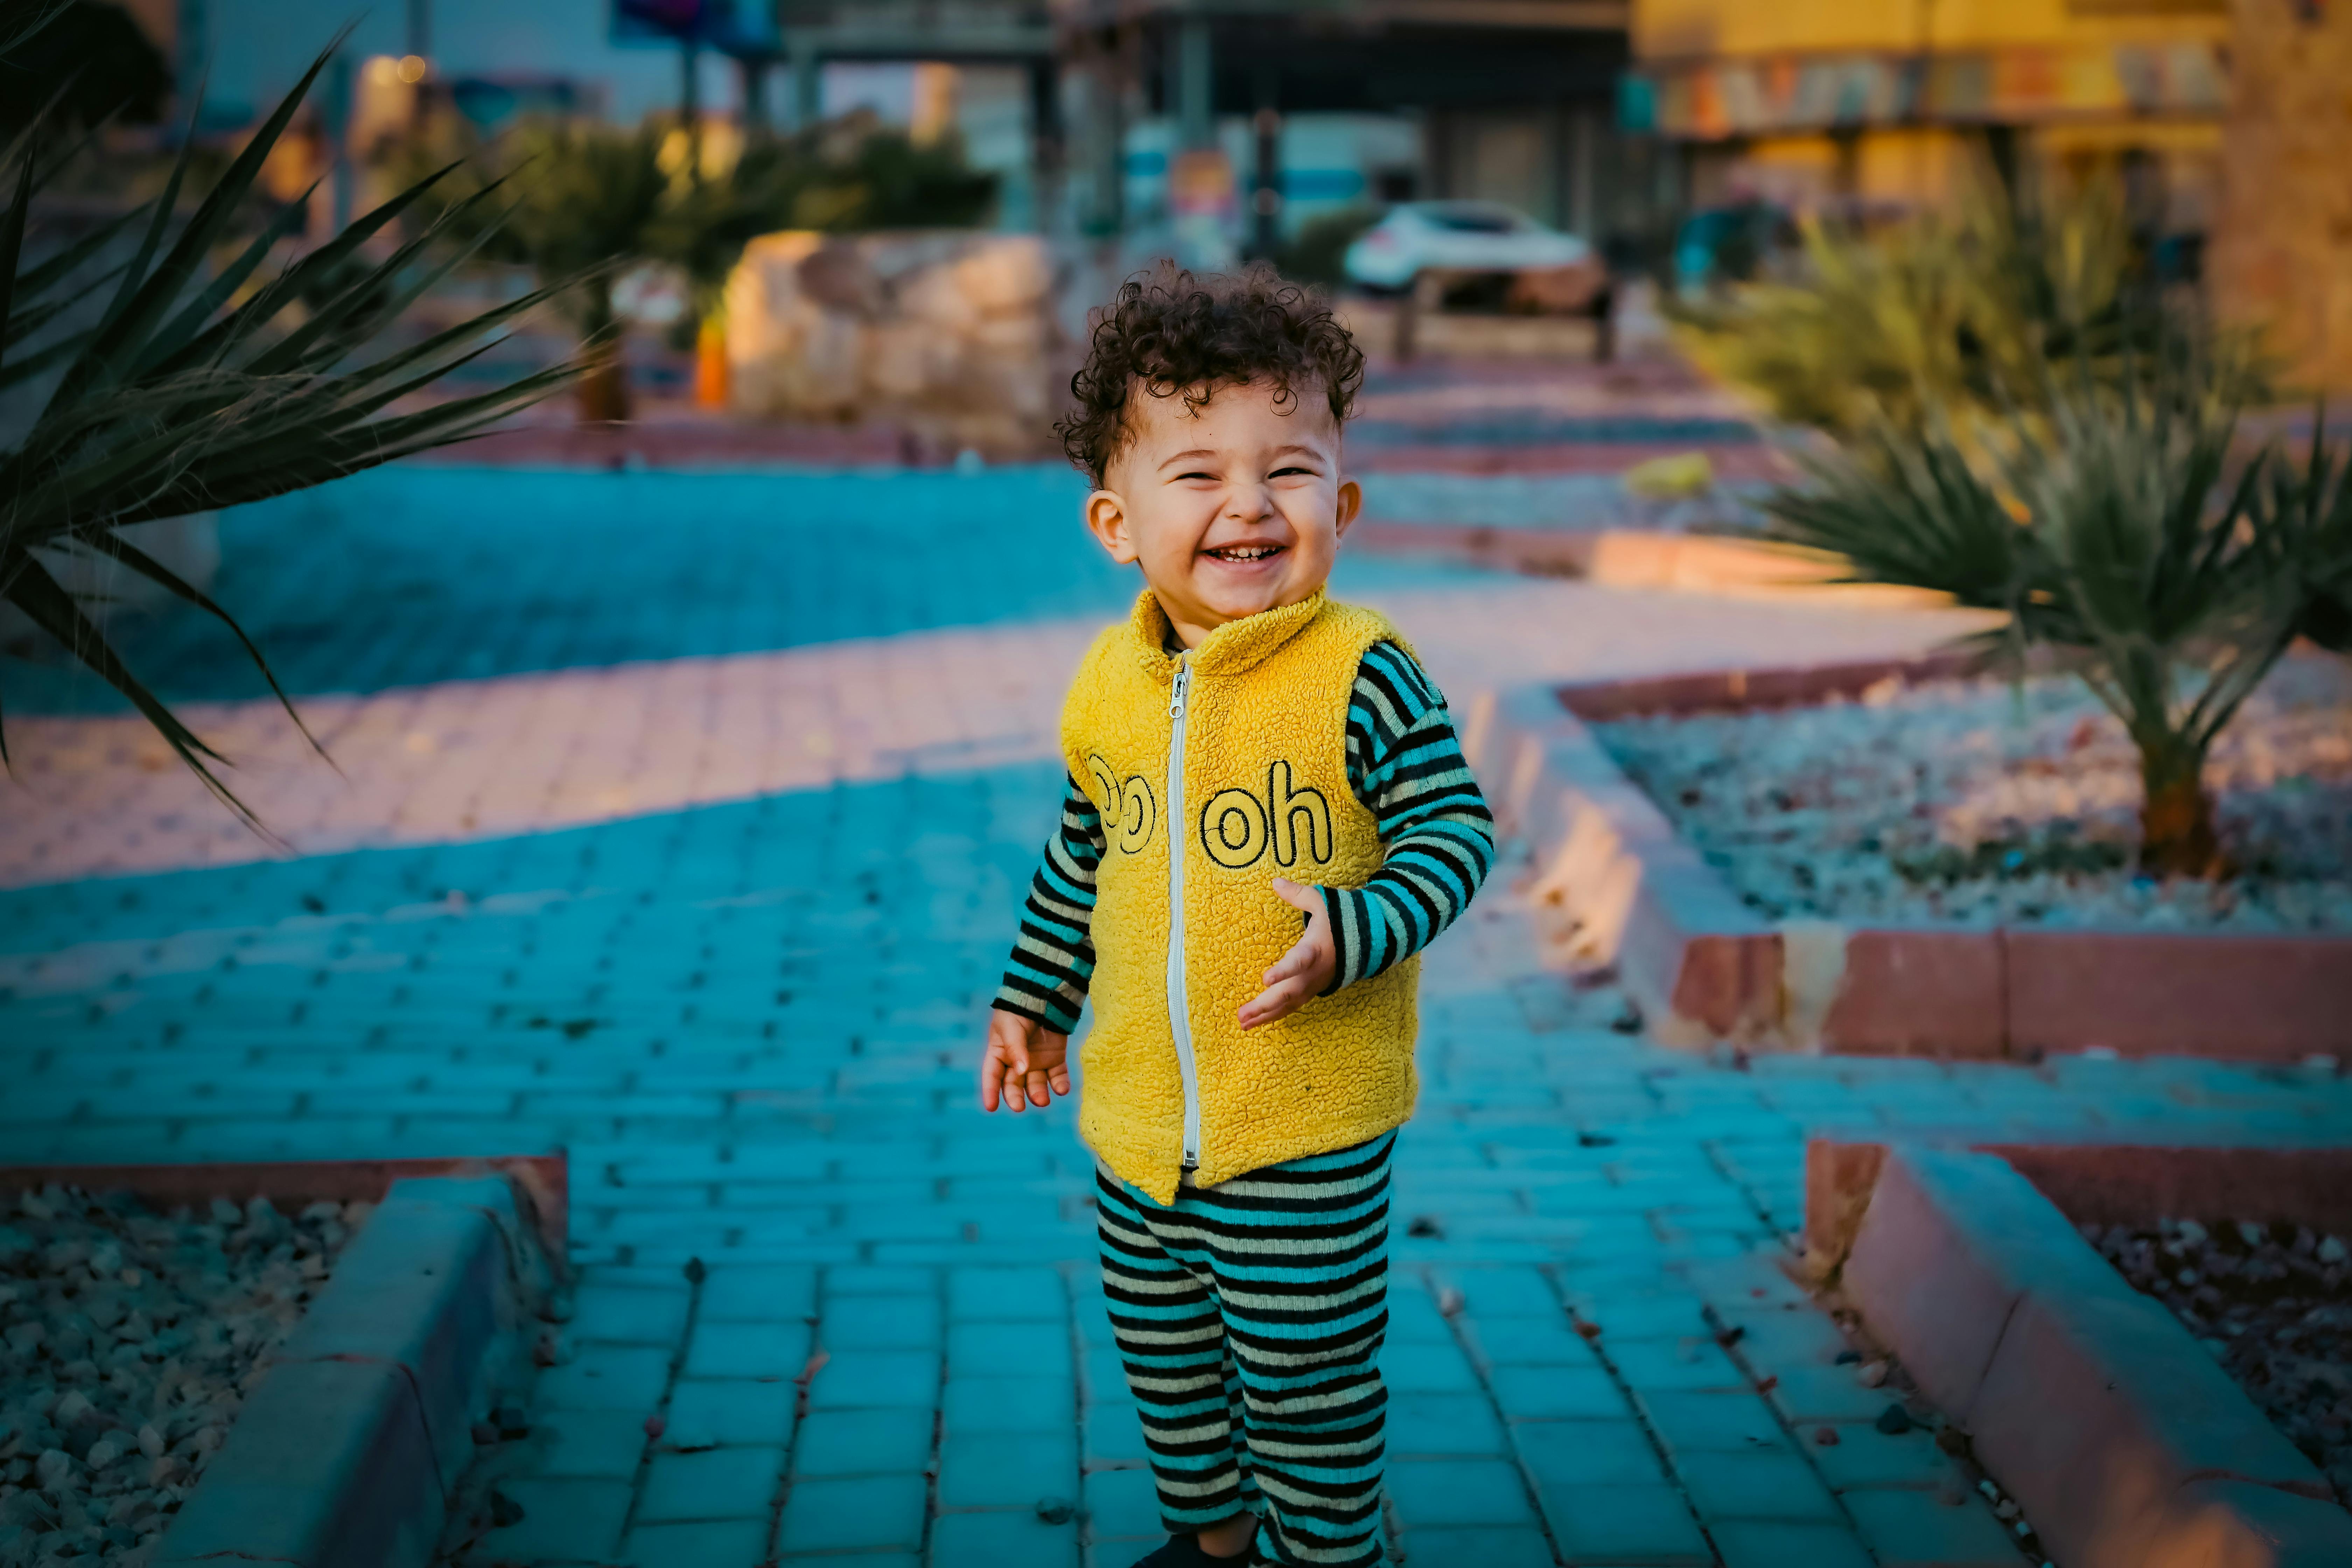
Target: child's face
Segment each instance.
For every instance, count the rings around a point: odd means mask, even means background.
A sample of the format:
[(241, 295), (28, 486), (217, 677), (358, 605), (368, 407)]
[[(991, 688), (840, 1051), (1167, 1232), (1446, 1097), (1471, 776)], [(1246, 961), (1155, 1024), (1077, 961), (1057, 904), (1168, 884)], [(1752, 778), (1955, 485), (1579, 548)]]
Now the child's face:
[(1270, 383), (1221, 388), (1196, 413), (1180, 397), (1133, 394), (1128, 413), (1134, 437), (1108, 467), (1103, 486), (1087, 499), (1087, 525), (1118, 562), (1137, 563), (1185, 646), (1195, 647), (1220, 625), (1307, 599), (1328, 581), (1340, 537), (1360, 508), (1360, 488), (1340, 473), (1341, 435), (1319, 390), (1308, 387), (1278, 406)]

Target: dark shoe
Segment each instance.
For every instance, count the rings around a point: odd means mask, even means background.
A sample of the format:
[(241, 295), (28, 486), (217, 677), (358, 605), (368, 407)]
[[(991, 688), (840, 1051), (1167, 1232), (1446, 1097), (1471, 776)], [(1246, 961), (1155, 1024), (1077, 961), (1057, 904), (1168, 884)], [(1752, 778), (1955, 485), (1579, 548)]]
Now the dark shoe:
[(1246, 1568), (1257, 1561), (1252, 1550), (1246, 1549), (1237, 1556), (1222, 1558), (1208, 1553), (1200, 1545), (1194, 1533), (1171, 1536), (1169, 1542), (1136, 1562), (1133, 1568)]

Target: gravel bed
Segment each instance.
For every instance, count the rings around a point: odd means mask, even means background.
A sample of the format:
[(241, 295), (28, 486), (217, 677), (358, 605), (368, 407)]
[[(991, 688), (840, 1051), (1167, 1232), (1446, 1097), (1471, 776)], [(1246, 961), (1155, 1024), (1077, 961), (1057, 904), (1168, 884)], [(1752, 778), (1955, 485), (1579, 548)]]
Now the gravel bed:
[(2344, 1240), (2286, 1226), (2165, 1220), (2151, 1228), (2085, 1226), (2083, 1232), (2136, 1289), (2162, 1301), (2205, 1346), (2274, 1425), (2326, 1474), (2339, 1501), (2352, 1507), (2352, 1267)]
[(161, 1215), (124, 1194), (96, 1195), (56, 1187), (0, 1198), (0, 1568), (34, 1568), (57, 1563), (142, 1564), (263, 1374), (263, 1357), (287, 1336), (370, 1205), (318, 1203), (289, 1218), (261, 1198), (244, 1205), (215, 1199), (207, 1213)]
[(1601, 741), (1748, 904), (1772, 918), (1815, 917), (1856, 923), (1998, 922), (2294, 931), (2352, 930), (2352, 665), (2317, 657), (2284, 662), (2218, 742), (2207, 769), (2225, 847), (2239, 874), (2221, 882), (2144, 879), (2132, 870), (2141, 793), (2136, 752), (2120, 725), (2072, 678), (1880, 683), (1857, 697), (1786, 710), (1624, 720), (1593, 726)]

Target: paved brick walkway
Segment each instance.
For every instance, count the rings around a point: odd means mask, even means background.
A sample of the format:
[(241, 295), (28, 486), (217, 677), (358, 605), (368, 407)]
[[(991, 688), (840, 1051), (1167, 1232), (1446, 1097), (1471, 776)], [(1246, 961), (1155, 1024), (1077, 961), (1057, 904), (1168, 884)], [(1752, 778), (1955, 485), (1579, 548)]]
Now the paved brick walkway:
[[(523, 1517), (459, 1552), (467, 1564), (1019, 1563), (1126, 1565), (1157, 1532), (1139, 1445), (1090, 1272), (1089, 1165), (1066, 1112), (987, 1121), (971, 1109), (972, 1043), (1053, 800), (1052, 695), (1083, 625), (1118, 603), (1116, 580), (1028, 567), (1070, 547), (1059, 520), (1024, 513), (1018, 476), (965, 493), (992, 532), (969, 549), (929, 517), (944, 479), (866, 480), (835, 513), (795, 504), (840, 481), (726, 479), (559, 480), (511, 531), (535, 542), (558, 521), (600, 547), (652, 496), (708, 599), (629, 594), (562, 561), (475, 556), (433, 578), (434, 554), (484, 523), (460, 506), (436, 537), (399, 475), (352, 496), (408, 509), (421, 624), (368, 668), (414, 669), (416, 680), (319, 701), (351, 782), (288, 763), (265, 799), (305, 856), (273, 860), (226, 835), (180, 776), (109, 759), (142, 746), (119, 720), (53, 714), (15, 732), (26, 785), (0, 831), (0, 1161), (458, 1153), (569, 1147), (580, 1288), (566, 1363), (540, 1378), (532, 1437), (498, 1455)], [(1398, 1545), (1418, 1564), (2014, 1564), (2015, 1549), (1923, 1434), (1878, 1434), (1885, 1401), (1836, 1363), (1837, 1332), (1772, 1267), (1798, 1213), (1801, 1137), (1807, 1126), (2116, 1124), (2162, 1116), (2284, 1129), (2349, 1110), (2342, 1085), (2200, 1068), (2063, 1060), (2038, 1068), (1775, 1058), (1739, 1071), (1612, 1033), (1618, 998), (1548, 974), (1501, 879), (1426, 967), (1423, 1108), (1400, 1144), (1391, 1486)], [(1352, 589), (1394, 608), (1457, 695), (1481, 680), (1885, 652), (1933, 638), (1916, 618), (1603, 594), (1570, 585), (1372, 565)], [(478, 574), (544, 570), (582, 586), (539, 627), (506, 627)], [(333, 626), (365, 601), (360, 569), (312, 591), (303, 613)], [(520, 492), (440, 470), (436, 504), (513, 504)], [(807, 570), (784, 595), (803, 621), (765, 609), (747, 578)], [(265, 712), (247, 703), (213, 713), (227, 732), (259, 738)], [(758, 529), (741, 486), (756, 483), (786, 520)], [(985, 615), (954, 616), (959, 585), (992, 585)], [(339, 689), (321, 661), (299, 667), (303, 690)], [(1084, 1510), (1073, 1524), (1039, 1519), (1046, 1497)]]

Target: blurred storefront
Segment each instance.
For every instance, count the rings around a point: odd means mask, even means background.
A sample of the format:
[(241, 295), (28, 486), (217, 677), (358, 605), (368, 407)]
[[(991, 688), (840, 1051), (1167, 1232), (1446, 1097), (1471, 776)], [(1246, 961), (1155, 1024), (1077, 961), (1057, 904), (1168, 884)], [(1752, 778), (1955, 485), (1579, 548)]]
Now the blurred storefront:
[(2232, 105), (2223, 145), (2223, 196), (2211, 246), (2209, 273), (2216, 303), (2238, 320), (2268, 324), (2270, 345), (2303, 381), (2339, 392), (2352, 388), (2352, 5), (2344, 0), (2236, 0), (2231, 47)]
[(1801, 211), (1843, 202), (1871, 207), (1938, 204), (1987, 163), (2008, 180), (2079, 177), (2103, 170), (2122, 180), (2137, 226), (2161, 235), (2201, 235), (2212, 222), (2219, 193), (2222, 124), (2229, 103), (2230, 0), (1822, 0), (1769, 5), (1748, 0), (1638, 0), (1632, 31), (1636, 67), (1627, 77), (1620, 106), (1625, 130), (1654, 134), (1680, 151), (1681, 198), (1693, 209), (1757, 200)]
[(1423, 196), (1500, 200), (1553, 225), (1595, 237), (1614, 227), (1623, 165), (1611, 105), (1626, 55), (1627, 0), (1059, 0), (1055, 6), (1068, 142), (1063, 203), (1069, 227), (1144, 247), (1170, 244), (1188, 259), (1210, 264), (1271, 250), (1320, 216)]

